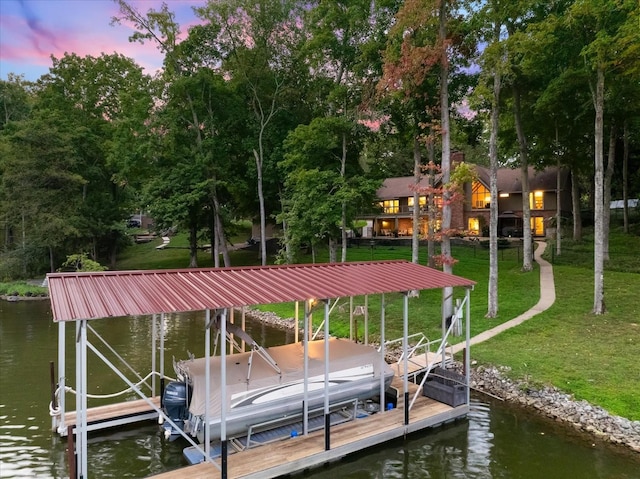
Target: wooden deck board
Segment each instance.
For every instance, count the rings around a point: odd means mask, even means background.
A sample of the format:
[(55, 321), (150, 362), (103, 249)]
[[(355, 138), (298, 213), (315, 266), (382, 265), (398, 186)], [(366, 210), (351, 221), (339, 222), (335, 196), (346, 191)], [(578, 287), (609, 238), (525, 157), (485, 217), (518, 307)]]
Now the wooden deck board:
[[(404, 435), (406, 431), (404, 423), (403, 394), (400, 392), (397, 409), (331, 427), (331, 451), (324, 451), (324, 430), (316, 431), (308, 435), (275, 442), (233, 454), (228, 456), (228, 476), (235, 478), (266, 478), (297, 471), (323, 463), (366, 448)], [(455, 413), (454, 408), (425, 397), (419, 396), (410, 412), (409, 423), (424, 428), (436, 425), (445, 417)], [(211, 463), (202, 463), (161, 474), (153, 477), (159, 479), (219, 477), (219, 469)], [(409, 383), (410, 400), (418, 388), (415, 384)], [(397, 377), (393, 384), (402, 392), (402, 380)], [(283, 472), (283, 466), (289, 470)]]
[[(144, 399), (128, 401), (107, 405), (90, 408), (87, 409), (87, 421), (89, 424), (123, 417), (141, 414), (154, 411)], [(76, 422), (76, 411), (70, 411), (65, 414), (65, 426), (75, 426)], [(158, 408), (160, 404), (160, 396), (149, 398)]]

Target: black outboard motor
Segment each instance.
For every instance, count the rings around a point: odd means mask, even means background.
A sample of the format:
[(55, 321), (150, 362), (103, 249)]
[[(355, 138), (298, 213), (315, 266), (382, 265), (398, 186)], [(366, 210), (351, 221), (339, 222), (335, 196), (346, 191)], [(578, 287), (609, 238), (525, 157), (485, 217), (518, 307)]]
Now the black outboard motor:
[[(188, 418), (189, 412), (189, 402), (191, 395), (191, 387), (189, 387), (183, 382), (172, 381), (166, 387), (163, 396), (163, 403), (165, 412), (170, 419), (182, 430), (184, 426), (184, 420)], [(175, 439), (180, 433), (168, 422), (162, 425), (167, 439)]]

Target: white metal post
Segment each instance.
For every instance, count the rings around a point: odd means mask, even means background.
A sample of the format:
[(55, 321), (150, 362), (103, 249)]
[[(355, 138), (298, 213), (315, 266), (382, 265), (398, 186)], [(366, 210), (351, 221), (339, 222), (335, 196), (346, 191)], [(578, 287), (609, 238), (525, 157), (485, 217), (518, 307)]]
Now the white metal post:
[(404, 391), (404, 424), (409, 425), (409, 403), (408, 380), (408, 307), (408, 292), (404, 292), (403, 296), (403, 357), (404, 379), (403, 383)]
[(152, 397), (156, 395), (156, 376), (157, 366), (156, 362), (157, 356), (157, 315), (153, 313), (152, 318), (152, 330), (151, 334), (152, 338), (151, 351), (152, 351), (151, 358), (152, 363), (151, 366), (152, 373), (151, 388), (152, 389), (151, 393)]
[(380, 320), (381, 324), (380, 329), (380, 388), (380, 411), (386, 411), (385, 396), (385, 380), (384, 376), (385, 366), (385, 320), (385, 296), (382, 292), (381, 299), (381, 316)]
[(369, 317), (368, 306), (368, 295), (365, 295), (364, 300), (364, 344), (368, 346), (368, 338), (369, 334), (368, 329), (368, 321)]
[(325, 357), (324, 372), (324, 404), (325, 426), (325, 450), (330, 450), (330, 425), (329, 402), (329, 352), (329, 304), (328, 300), (325, 300), (324, 305), (324, 353)]
[(294, 337), (294, 341), (296, 344), (299, 340), (299, 301), (295, 301), (295, 316)]
[(467, 404), (471, 403), (470, 402), (470, 361), (470, 344), (471, 346), (470, 337), (470, 288), (467, 288), (465, 293), (466, 299), (466, 338), (465, 361), (466, 366), (465, 369), (467, 389)]
[[(222, 479), (227, 479), (227, 448), (226, 425), (227, 401), (226, 372), (226, 345), (221, 346), (221, 365), (220, 378), (221, 406), (221, 422), (220, 426), (221, 438), (221, 460), (222, 466), (221, 473)], [(226, 321), (227, 317), (225, 308), (221, 312), (220, 329), (221, 327), (221, 341), (226, 343)]]
[(303, 369), (304, 373), (303, 388), (303, 435), (308, 435), (308, 352), (308, 344), (309, 336), (307, 332), (309, 328), (310, 316), (310, 311), (309, 301), (305, 300), (304, 313), (304, 318), (305, 322), (304, 326), (303, 347)]
[(88, 471), (87, 450), (87, 442), (88, 438), (87, 429), (87, 356), (87, 347), (86, 320), (81, 320), (76, 322), (77, 327), (76, 346), (76, 389), (77, 393), (76, 406), (76, 441), (77, 463), (76, 474), (78, 478), (87, 478)]
[[(205, 429), (204, 432), (205, 450), (206, 456), (205, 460), (210, 457), (210, 426), (209, 428), (210, 420), (210, 349), (211, 351), (210, 339), (211, 313), (210, 309), (206, 309), (205, 312), (205, 400), (204, 425)], [(223, 397), (223, 403), (224, 401), (224, 395)]]
[(58, 387), (59, 391), (58, 398), (58, 409), (60, 413), (57, 432), (62, 435), (66, 429), (65, 421), (66, 403), (65, 383), (66, 369), (66, 327), (65, 329), (66, 323), (63, 321), (59, 321), (58, 326)]
[[(160, 316), (160, 351), (159, 355), (160, 365), (160, 372), (161, 382), (162, 388), (164, 388), (165, 372), (164, 367), (165, 369), (165, 363), (164, 356), (165, 348), (164, 344), (165, 340), (165, 313), (161, 313)], [(164, 391), (160, 391), (160, 394), (163, 394)]]

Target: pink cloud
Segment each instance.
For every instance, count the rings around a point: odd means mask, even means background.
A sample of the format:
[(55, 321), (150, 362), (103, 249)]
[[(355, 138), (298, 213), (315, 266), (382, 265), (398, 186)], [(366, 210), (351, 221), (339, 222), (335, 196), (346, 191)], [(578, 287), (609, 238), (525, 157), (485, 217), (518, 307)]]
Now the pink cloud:
[[(132, 58), (149, 73), (155, 73), (162, 65), (163, 55), (152, 42), (132, 43), (127, 40), (134, 31), (131, 25), (110, 25), (111, 18), (119, 13), (118, 6), (111, 0), (76, 1), (72, 0), (0, 0), (3, 9), (0, 18), (0, 74), (4, 77), (10, 72), (24, 75), (33, 80), (45, 73), (51, 65), (50, 55), (60, 59), (65, 53), (74, 53), (80, 56), (119, 53)], [(164, 0), (175, 14), (185, 36), (189, 26), (198, 23), (190, 5), (203, 5), (206, 0)], [(163, 0), (132, 0), (131, 4), (145, 15), (150, 8), (160, 10)]]

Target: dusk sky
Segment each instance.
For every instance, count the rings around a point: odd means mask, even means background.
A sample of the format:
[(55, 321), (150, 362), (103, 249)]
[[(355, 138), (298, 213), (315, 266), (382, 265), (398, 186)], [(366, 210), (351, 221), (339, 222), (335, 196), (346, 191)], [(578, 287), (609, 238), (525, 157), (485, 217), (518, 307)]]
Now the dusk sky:
[[(128, 25), (110, 25), (111, 17), (118, 15), (118, 5), (111, 0), (0, 0), (0, 79), (6, 80), (9, 73), (23, 74), (26, 79), (34, 81), (47, 72), (52, 65), (51, 54), (60, 59), (66, 52), (84, 56), (98, 56), (102, 53), (110, 54), (116, 52), (132, 58), (151, 75), (161, 66), (162, 56), (153, 43), (131, 43), (127, 40), (134, 30)], [(197, 20), (191, 7), (205, 4), (206, 0), (164, 0), (170, 10), (176, 13), (176, 19), (184, 33)], [(131, 0), (128, 2), (144, 14), (151, 8), (159, 9), (163, 0)]]

